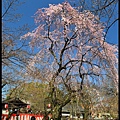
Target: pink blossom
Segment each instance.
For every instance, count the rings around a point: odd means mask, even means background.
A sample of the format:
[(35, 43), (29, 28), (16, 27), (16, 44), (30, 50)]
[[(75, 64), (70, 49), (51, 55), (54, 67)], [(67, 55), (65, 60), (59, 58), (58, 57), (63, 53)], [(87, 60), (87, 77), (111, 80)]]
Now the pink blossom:
[[(55, 5), (49, 5), (49, 8), (38, 9), (38, 10), (35, 15), (35, 23), (36, 21), (38, 27), (31, 32), (29, 32), (20, 38), (25, 39), (29, 37), (31, 40), (30, 44), (32, 47), (36, 47), (40, 48), (39, 54), (37, 54), (33, 61), (38, 60), (41, 65), (48, 69), (48, 73), (45, 77), (49, 79), (49, 75), (51, 80), (55, 73), (59, 68), (61, 64), (63, 68), (59, 74), (65, 76), (65, 72), (66, 74), (70, 69), (70, 75), (72, 76), (79, 73), (79, 66), (81, 74), (87, 74), (86, 80), (87, 79), (91, 78), (90, 74), (95, 75), (97, 76), (99, 73), (99, 77), (97, 77), (98, 82), (99, 81), (103, 78), (102, 73), (107, 73), (107, 71), (109, 71), (117, 88), (118, 81), (118, 77), (117, 74), (118, 74), (116, 65), (118, 64), (118, 55), (117, 57), (118, 50), (117, 46), (107, 43), (104, 38), (104, 26), (102, 22), (100, 22), (98, 16), (96, 16), (88, 10), (84, 10), (83, 12), (78, 12), (77, 9), (73, 8), (68, 2), (64, 2), (66, 3)], [(61, 80), (59, 76), (58, 75), (55, 83), (59, 83), (57, 80)], [(105, 66), (109, 66), (109, 70), (107, 67)], [(74, 83), (72, 87), (74, 88)], [(33, 67), (33, 63), (31, 62)]]

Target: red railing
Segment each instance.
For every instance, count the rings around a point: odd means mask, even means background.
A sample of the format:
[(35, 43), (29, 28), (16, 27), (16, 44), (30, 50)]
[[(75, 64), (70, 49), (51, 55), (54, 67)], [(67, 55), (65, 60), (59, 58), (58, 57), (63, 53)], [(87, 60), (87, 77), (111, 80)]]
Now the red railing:
[[(43, 120), (43, 119), (44, 116), (42, 115), (29, 114), (21, 113), (17, 116), (16, 114), (12, 114), (10, 118), (10, 120), (30, 120), (32, 116), (35, 116), (36, 120)], [(6, 114), (2, 114), (2, 119), (0, 120), (6, 120), (8, 117), (8, 115)]]

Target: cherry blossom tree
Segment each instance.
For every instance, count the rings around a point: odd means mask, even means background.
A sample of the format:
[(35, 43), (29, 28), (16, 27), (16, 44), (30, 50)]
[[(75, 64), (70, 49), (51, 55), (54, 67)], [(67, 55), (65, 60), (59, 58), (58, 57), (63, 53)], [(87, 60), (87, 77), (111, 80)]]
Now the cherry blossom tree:
[[(82, 89), (84, 82), (86, 85), (88, 81), (92, 81), (94, 83), (101, 84), (109, 71), (109, 77), (113, 78), (118, 93), (118, 73), (117, 69), (118, 59), (117, 55), (118, 49), (116, 45), (111, 45), (105, 41), (105, 35), (104, 31), (105, 27), (105, 23), (99, 21), (98, 17), (88, 10), (81, 11), (76, 8), (71, 6), (68, 2), (64, 2), (64, 3), (56, 5), (49, 5), (49, 8), (45, 8), (39, 9), (35, 14), (35, 22), (37, 26), (33, 31), (28, 33), (21, 37), (21, 39), (31, 40), (30, 45), (33, 50), (39, 50), (35, 57), (29, 62), (29, 68), (35, 71), (36, 69), (46, 71), (46, 73), (44, 73), (44, 77), (50, 88), (49, 96), (51, 99), (51, 112), (54, 118), (60, 119), (61, 115), (62, 107), (71, 101), (72, 98), (76, 96), (76, 94), (81, 95), (82, 93)], [(64, 91), (64, 95), (62, 100), (58, 100), (59, 93), (55, 90), (58, 88)]]

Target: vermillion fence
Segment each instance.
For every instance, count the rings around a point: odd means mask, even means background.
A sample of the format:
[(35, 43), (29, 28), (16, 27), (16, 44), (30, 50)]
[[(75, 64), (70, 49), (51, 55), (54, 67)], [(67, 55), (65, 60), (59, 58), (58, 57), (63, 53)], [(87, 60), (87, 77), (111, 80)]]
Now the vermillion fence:
[[(33, 115), (36, 119), (37, 120), (43, 120), (43, 115), (39, 115), (29, 114), (25, 114), (21, 113), (17, 116), (16, 114), (12, 114), (9, 119), (10, 120), (30, 120)], [(8, 116), (7, 114), (2, 114), (1, 118), (2, 116), (2, 119), (0, 120), (7, 120)]]

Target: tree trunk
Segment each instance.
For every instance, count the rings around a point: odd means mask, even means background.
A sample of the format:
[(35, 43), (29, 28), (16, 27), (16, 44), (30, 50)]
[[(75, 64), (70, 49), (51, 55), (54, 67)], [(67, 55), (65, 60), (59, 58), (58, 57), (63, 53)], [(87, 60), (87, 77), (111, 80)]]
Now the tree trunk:
[(55, 120), (61, 120), (62, 114), (62, 107), (60, 105), (56, 105), (53, 110), (52, 113), (52, 118)]
[(87, 110), (85, 110), (84, 117), (83, 119), (86, 120), (88, 119), (89, 111)]

